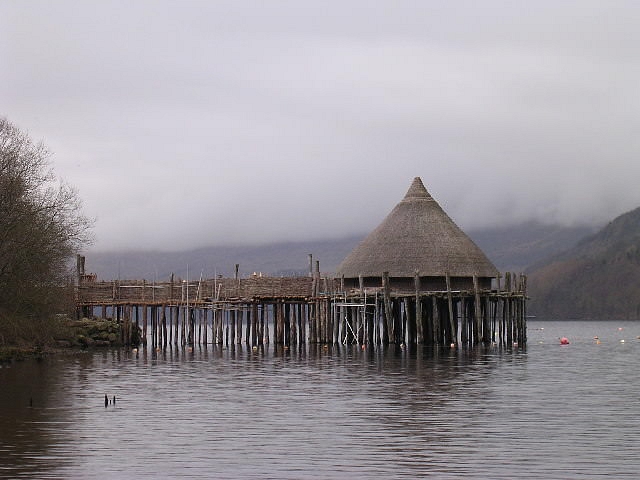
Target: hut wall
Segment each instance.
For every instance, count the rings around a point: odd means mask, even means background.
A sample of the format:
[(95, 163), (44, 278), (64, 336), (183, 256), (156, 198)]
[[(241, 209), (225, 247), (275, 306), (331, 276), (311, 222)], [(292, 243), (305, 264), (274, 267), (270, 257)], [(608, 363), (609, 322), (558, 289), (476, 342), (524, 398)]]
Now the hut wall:
[[(447, 291), (447, 286), (446, 277), (420, 277), (420, 291)], [(389, 284), (391, 289), (398, 292), (415, 292), (415, 277), (389, 277)], [(450, 289), (455, 291), (458, 290), (474, 290), (474, 283), (472, 277), (450, 277)], [(363, 288), (377, 288), (381, 287), (382, 283), (381, 277), (363, 277)], [(345, 289), (356, 289), (360, 288), (360, 282), (359, 278), (344, 278)], [(479, 288), (485, 290), (490, 290), (492, 285), (492, 278), (482, 277), (477, 280)]]

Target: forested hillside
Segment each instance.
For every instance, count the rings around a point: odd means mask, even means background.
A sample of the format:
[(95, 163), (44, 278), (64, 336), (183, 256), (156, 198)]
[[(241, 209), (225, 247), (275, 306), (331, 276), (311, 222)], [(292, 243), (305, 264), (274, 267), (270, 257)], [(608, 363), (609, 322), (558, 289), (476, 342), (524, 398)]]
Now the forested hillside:
[(597, 233), (584, 239), (573, 248), (555, 256), (543, 263), (533, 266), (528, 273), (528, 291), (531, 298), (529, 305), (529, 313), (542, 317), (588, 319), (640, 319), (640, 207), (617, 218)]

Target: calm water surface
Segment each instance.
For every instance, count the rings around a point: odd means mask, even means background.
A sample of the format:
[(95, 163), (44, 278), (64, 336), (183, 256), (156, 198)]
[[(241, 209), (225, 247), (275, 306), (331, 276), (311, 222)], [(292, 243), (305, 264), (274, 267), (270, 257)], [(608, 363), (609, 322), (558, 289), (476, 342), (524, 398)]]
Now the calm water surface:
[[(230, 349), (216, 347), (170, 350), (164, 352), (111, 350), (22, 362), (0, 368), (0, 477), (5, 478), (322, 478), (585, 478), (638, 478), (640, 467), (640, 322), (554, 322), (530, 321), (527, 351), (492, 348), (466, 349), (377, 349), (309, 347), (285, 352), (272, 346), (256, 353), (245, 347)], [(104, 395), (117, 396), (117, 404), (104, 407)], [(567, 336), (572, 344), (559, 346), (560, 336)]]

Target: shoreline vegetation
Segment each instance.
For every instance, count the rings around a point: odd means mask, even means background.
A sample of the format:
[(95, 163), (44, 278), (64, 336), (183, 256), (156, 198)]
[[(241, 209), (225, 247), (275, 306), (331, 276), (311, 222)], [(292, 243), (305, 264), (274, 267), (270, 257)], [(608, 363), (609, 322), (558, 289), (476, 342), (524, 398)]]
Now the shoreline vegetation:
[[(8, 363), (29, 358), (41, 359), (48, 355), (58, 353), (74, 353), (96, 348), (120, 347), (124, 346), (120, 324), (113, 319), (91, 318), (72, 319), (64, 315), (50, 319), (33, 322), (33, 329), (29, 333), (23, 330), (25, 324), (21, 324), (21, 331), (12, 327), (11, 322), (4, 322), (0, 329), (0, 363)], [(137, 336), (134, 329), (132, 345), (140, 345), (142, 332), (138, 329)]]
[[(74, 275), (69, 263), (76, 253), (91, 244), (93, 220), (84, 216), (80, 197), (74, 188), (56, 175), (51, 164), (51, 153), (42, 142), (34, 142), (26, 132), (21, 130), (4, 117), (0, 117), (0, 360), (11, 359), (29, 355), (39, 356), (50, 350), (65, 345), (88, 346), (108, 340), (112, 327), (106, 325), (77, 323), (70, 320), (75, 314), (54, 315), (58, 312), (75, 312), (75, 302), (70, 280)], [(94, 337), (94, 329), (108, 329)]]

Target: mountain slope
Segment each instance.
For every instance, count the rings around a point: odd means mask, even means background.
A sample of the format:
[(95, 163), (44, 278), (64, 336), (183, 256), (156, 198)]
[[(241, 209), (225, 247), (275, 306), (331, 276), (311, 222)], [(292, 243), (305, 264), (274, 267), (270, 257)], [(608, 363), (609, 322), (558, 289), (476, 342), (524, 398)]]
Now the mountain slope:
[(537, 222), (529, 222), (505, 227), (481, 229), (469, 232), (469, 235), (501, 272), (523, 272), (529, 267), (555, 254), (569, 249), (575, 245), (582, 239), (595, 232), (594, 228), (582, 226), (574, 227), (568, 227), (557, 225), (548, 225)]
[(546, 262), (535, 265), (528, 274), (528, 292), (531, 298), (529, 305), (529, 313), (549, 318), (606, 319), (640, 319), (640, 207), (617, 218), (597, 233), (579, 242), (574, 248), (556, 255)]

